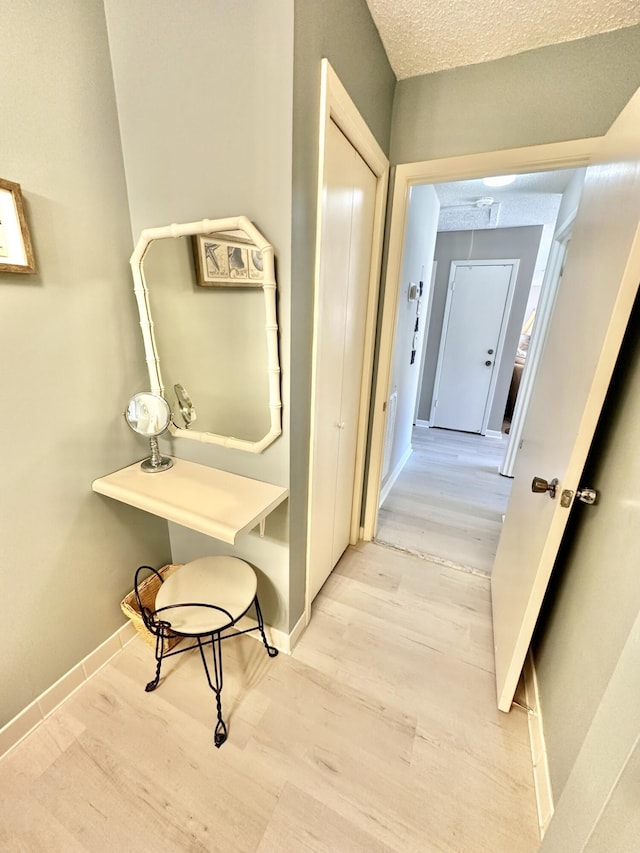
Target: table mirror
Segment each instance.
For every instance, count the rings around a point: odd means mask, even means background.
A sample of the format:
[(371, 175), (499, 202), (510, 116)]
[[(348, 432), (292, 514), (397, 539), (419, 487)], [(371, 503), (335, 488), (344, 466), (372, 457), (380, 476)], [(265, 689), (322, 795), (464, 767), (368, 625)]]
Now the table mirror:
[(154, 473), (168, 470), (173, 464), (171, 459), (160, 454), (157, 438), (167, 430), (170, 422), (171, 413), (167, 402), (163, 397), (153, 393), (145, 392), (139, 392), (131, 397), (124, 414), (127, 423), (133, 431), (149, 439), (151, 453), (149, 458), (142, 461), (140, 468), (147, 473)]
[(258, 454), (281, 434), (280, 374), (276, 309), (276, 289), (273, 248), (246, 216), (144, 229), (130, 259), (152, 392), (165, 398), (171, 411), (169, 430), (173, 436), (228, 446)]

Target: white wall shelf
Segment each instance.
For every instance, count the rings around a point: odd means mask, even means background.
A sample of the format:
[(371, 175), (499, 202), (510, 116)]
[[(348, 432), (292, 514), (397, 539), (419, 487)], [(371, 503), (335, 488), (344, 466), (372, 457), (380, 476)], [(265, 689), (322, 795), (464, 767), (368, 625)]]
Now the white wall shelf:
[(262, 534), (264, 520), (288, 495), (288, 489), (217, 469), (174, 458), (172, 469), (157, 473), (146, 473), (141, 470), (139, 462), (96, 480), (91, 484), (94, 491), (230, 544), (235, 544), (238, 536), (253, 529), (260, 523)]

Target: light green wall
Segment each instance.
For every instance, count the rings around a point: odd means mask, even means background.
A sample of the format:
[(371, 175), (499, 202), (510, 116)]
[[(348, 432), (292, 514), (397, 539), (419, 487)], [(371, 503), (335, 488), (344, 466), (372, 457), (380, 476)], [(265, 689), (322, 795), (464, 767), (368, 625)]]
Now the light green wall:
[(128, 395), (143, 381), (143, 358), (137, 322), (132, 313), (132, 284), (127, 262), (130, 245), (129, 217), (103, 9), (100, 0), (62, 0), (56, 3), (3, 2), (0, 32), (0, 175), (22, 185), (38, 268), (37, 276), (0, 274), (0, 360), (5, 414), (0, 425), (2, 460), (0, 574), (3, 608), (0, 637), (3, 652), (0, 667), (0, 727), (125, 622), (118, 603), (131, 588), (135, 568), (142, 563), (161, 565), (171, 557), (165, 523), (91, 492), (90, 481), (145, 455), (145, 446), (127, 427), (122, 416)]
[(520, 227), (473, 231), (442, 232), (438, 234), (435, 249), (435, 259), (437, 263), (431, 318), (426, 346), (425, 361), (419, 409), (419, 419), (429, 420), (445, 311), (451, 262), (455, 260), (483, 260), (516, 258), (520, 260), (517, 280), (503, 348), (503, 357), (499, 367), (493, 404), (487, 428), (500, 432), (517, 348), (529, 291), (538, 253), (543, 226)]
[(603, 135), (640, 83), (640, 25), (563, 44), (541, 48), (494, 61), (403, 80), (398, 83), (394, 105), (391, 162), (397, 164), (477, 152), (533, 145)]
[[(578, 502), (572, 510), (570, 524), (554, 575), (556, 582), (549, 594), (547, 608), (536, 634), (534, 651), (553, 790), (556, 797), (562, 792), (632, 625), (640, 610), (640, 586), (638, 582), (640, 507), (640, 452), (638, 445), (640, 418), (640, 347), (637, 334), (640, 312), (636, 307), (597, 433), (582, 480), (582, 485), (597, 488), (601, 497), (596, 505), (588, 507)], [(640, 679), (628, 685), (629, 691), (640, 697)]]
[(311, 353), (313, 322), (313, 279), (316, 224), (317, 180), (321, 58), (327, 58), (384, 151), (388, 152), (395, 78), (364, 0), (295, 0), (293, 164), (292, 277), (292, 354), (291, 377), (292, 410), (291, 461), (291, 593), (290, 611), (293, 625), (304, 607), (306, 529), (310, 412)]
[[(135, 239), (143, 227), (246, 214), (274, 246), (276, 254), (284, 433), (260, 455), (182, 439), (165, 442), (165, 449), (176, 456), (285, 486), (289, 480), (290, 359), (293, 39), (293, 0), (218, 0), (214, 3), (199, 0), (178, 4), (171, 0), (105, 0), (133, 234)], [(256, 563), (261, 573), (259, 589), (267, 621), (282, 630), (288, 627), (288, 520), (285, 506), (269, 517), (264, 541), (254, 532), (242, 537), (235, 548), (170, 524), (173, 560), (180, 563), (204, 554), (231, 553)], [(219, 291), (211, 295), (222, 305), (208, 327), (209, 336), (228, 339), (228, 319), (238, 300), (250, 300), (245, 291)], [(226, 358), (265, 363), (264, 335), (238, 335)], [(239, 386), (231, 369), (221, 362), (217, 371), (219, 401), (247, 393), (246, 385)], [(193, 339), (186, 336), (182, 345), (189, 346)], [(153, 282), (148, 283), (153, 301)]]

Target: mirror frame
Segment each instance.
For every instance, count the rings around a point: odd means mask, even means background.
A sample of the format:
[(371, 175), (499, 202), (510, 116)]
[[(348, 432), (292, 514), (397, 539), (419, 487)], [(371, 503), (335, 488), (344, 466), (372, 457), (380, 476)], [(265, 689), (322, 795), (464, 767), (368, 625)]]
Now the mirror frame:
[(270, 429), (259, 441), (249, 441), (229, 436), (179, 427), (171, 419), (168, 431), (174, 436), (261, 454), (282, 432), (280, 380), (274, 251), (272, 246), (246, 216), (239, 216), (143, 229), (130, 260), (147, 365), (152, 393), (165, 397), (158, 352), (155, 339), (148, 289), (143, 270), (143, 259), (148, 248), (154, 240), (239, 231), (244, 231), (262, 253), (264, 265), (263, 289), (266, 315), (267, 369), (269, 392)]

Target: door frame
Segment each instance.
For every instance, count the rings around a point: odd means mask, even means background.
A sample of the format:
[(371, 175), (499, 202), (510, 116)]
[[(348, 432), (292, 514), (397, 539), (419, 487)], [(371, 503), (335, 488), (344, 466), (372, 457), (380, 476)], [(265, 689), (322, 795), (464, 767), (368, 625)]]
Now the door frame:
[[(307, 519), (312, 518), (313, 481), (316, 474), (314, 467), (318, 342), (320, 318), (320, 278), (323, 214), (323, 189), (325, 170), (325, 143), (330, 120), (335, 123), (374, 174), (376, 181), (375, 208), (366, 318), (362, 383), (360, 392), (354, 485), (350, 529), (350, 544), (356, 544), (359, 538), (364, 485), (368, 424), (370, 407), (376, 334), (376, 323), (380, 286), (385, 217), (389, 176), (389, 161), (327, 59), (321, 59), (321, 77), (315, 255), (314, 274), (314, 313), (311, 388), (311, 416), (309, 454), (309, 479), (307, 497)], [(311, 610), (309, 569), (310, 561), (311, 531), (308, 523), (306, 541), (305, 604), (305, 625), (310, 621)]]
[(489, 418), (493, 402), (503, 352), (510, 312), (512, 307), (519, 267), (519, 259), (498, 259), (494, 260), (483, 260), (451, 261), (449, 277), (447, 288), (447, 295), (443, 320), (430, 414), (430, 423), (434, 424), (435, 414), (435, 404), (437, 403), (448, 329), (452, 305), (453, 292), (452, 285), (459, 267), (481, 266), (511, 266), (511, 270), (507, 292), (504, 300), (499, 334), (493, 361), (493, 369), (485, 403), (481, 427), (479, 434), (486, 435)]
[(520, 443), (527, 411), (532, 397), (535, 380), (553, 310), (556, 295), (566, 258), (567, 251), (578, 209), (577, 205), (559, 226), (556, 230), (544, 277), (536, 313), (536, 317), (512, 416), (508, 443), (505, 455), (499, 469), (501, 475), (512, 478), (516, 456)]
[(403, 249), (407, 219), (410, 187), (417, 184), (459, 181), (504, 174), (525, 174), (533, 172), (578, 168), (588, 165), (602, 137), (594, 137), (550, 144), (472, 154), (396, 165), (392, 200), (383, 306), (378, 349), (378, 367), (372, 403), (372, 424), (368, 458), (369, 465), (364, 502), (362, 537), (365, 541), (373, 540), (376, 530), (384, 438), (386, 426), (385, 404), (390, 391), (391, 371), (395, 340), (395, 328)]

